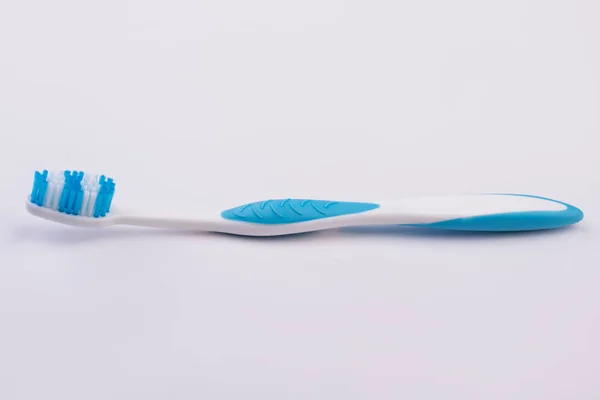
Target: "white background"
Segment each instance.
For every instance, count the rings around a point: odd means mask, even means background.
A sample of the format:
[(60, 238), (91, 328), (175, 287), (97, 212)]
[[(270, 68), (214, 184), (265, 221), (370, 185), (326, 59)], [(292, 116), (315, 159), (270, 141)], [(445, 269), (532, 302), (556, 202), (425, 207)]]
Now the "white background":
[[(600, 285), (599, 237), (600, 3), (596, 1), (343, 1), (339, 0), (269, 1), (129, 0), (87, 1), (4, 0), (0, 4), (0, 162), (3, 171), (0, 204), (0, 394), (1, 400), (210, 399), (600, 399)], [(587, 218), (574, 228), (538, 234), (495, 235), (337, 232), (261, 240), (218, 235), (170, 233), (139, 229), (83, 230), (54, 224), (26, 215), (23, 204), (35, 169), (80, 169), (116, 177), (116, 203), (221, 209), (264, 198), (299, 197), (374, 201), (402, 196), (478, 192), (520, 192), (557, 198), (583, 208)]]

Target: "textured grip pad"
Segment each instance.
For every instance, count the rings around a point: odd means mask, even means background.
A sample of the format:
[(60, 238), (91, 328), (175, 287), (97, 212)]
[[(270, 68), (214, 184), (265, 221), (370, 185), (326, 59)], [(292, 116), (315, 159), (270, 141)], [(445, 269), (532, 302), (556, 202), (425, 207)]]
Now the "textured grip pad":
[(274, 199), (250, 203), (237, 207), (223, 211), (221, 215), (224, 219), (263, 224), (284, 224), (295, 223), (350, 214), (360, 213), (378, 208), (378, 204), (372, 203), (350, 202), (343, 202), (323, 200), (297, 199)]

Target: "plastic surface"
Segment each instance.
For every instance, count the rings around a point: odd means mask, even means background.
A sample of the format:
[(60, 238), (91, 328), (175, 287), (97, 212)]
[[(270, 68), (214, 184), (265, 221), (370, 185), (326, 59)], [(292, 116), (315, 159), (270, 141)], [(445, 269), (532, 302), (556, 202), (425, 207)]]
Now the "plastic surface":
[(258, 202), (250, 203), (224, 211), (220, 214), (223, 218), (231, 220), (256, 223), (259, 224), (285, 224), (296, 223), (339, 216), (360, 213), (375, 209), (380, 206), (375, 203), (349, 202), (342, 202), (321, 200), (299, 199), (274, 199)]
[(509, 231), (526, 231), (558, 228), (574, 224), (582, 220), (584, 215), (580, 209), (563, 202), (537, 196), (513, 194), (489, 195), (491, 196), (516, 196), (539, 199), (549, 201), (563, 205), (565, 207), (559, 210), (537, 211), (525, 211), (479, 215), (447, 220), (426, 224), (409, 224), (412, 226), (450, 230), (473, 231), (486, 231), (490, 232)]

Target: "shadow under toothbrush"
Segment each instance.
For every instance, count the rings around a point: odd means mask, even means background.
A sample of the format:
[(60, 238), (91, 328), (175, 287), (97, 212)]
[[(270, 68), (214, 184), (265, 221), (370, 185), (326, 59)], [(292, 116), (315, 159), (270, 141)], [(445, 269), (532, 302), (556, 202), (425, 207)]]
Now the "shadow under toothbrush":
[(55, 224), (49, 224), (45, 228), (37, 224), (34, 226), (30, 225), (22, 226), (18, 226), (13, 229), (13, 237), (15, 241), (43, 242), (49, 244), (69, 244), (69, 245), (100, 241), (121, 240), (164, 237), (207, 236), (211, 233), (170, 230), (138, 228), (120, 227), (100, 229), (94, 229), (65, 226), (58, 226)]
[(133, 239), (167, 237), (189, 237), (199, 239), (213, 237), (219, 237), (225, 240), (276, 242), (303, 242), (315, 240), (326, 240), (344, 238), (396, 238), (400, 240), (442, 240), (465, 241), (479, 241), (502, 240), (512, 238), (565, 235), (578, 228), (571, 226), (554, 229), (531, 231), (497, 232), (458, 231), (401, 226), (400, 225), (348, 227), (321, 231), (301, 233), (281, 236), (271, 236), (261, 237), (234, 235), (222, 233), (127, 227), (116, 227), (104, 229), (83, 229), (74, 227), (58, 226), (51, 224), (47, 226), (27, 224), (15, 227), (13, 231), (13, 237), (15, 241), (26, 241), (43, 242), (51, 244), (74, 244), (119, 239)]
[(344, 235), (353, 236), (374, 236), (381, 235), (383, 236), (419, 238), (468, 240), (472, 239), (485, 240), (537, 236), (544, 236), (563, 235), (576, 228), (573, 226), (569, 226), (552, 229), (535, 230), (525, 231), (468, 231), (440, 229), (390, 225), (388, 226), (365, 226), (341, 228), (340, 230)]
[(459, 240), (463, 241), (484, 240), (499, 240), (523, 237), (534, 237), (564, 235), (575, 229), (573, 226), (542, 230), (494, 232), (486, 231), (467, 231), (436, 229), (403, 226), (399, 225), (390, 225), (388, 226), (371, 226), (347, 227), (320, 231), (278, 236), (266, 236), (268, 237), (232, 235), (221, 233), (214, 233), (214, 235), (225, 236), (237, 240), (260, 241), (290, 241), (305, 238), (327, 240), (326, 236), (341, 238), (396, 238), (400, 240)]

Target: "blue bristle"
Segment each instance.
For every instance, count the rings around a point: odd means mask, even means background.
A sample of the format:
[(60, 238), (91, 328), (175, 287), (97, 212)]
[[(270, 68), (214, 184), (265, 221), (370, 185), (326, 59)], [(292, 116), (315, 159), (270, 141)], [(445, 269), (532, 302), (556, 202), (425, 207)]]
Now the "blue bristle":
[(107, 193), (104, 198), (104, 199), (102, 210), (102, 214), (100, 215), (104, 216), (107, 214), (109, 203), (109, 193)]
[(35, 204), (38, 204), (38, 195), (40, 188), (41, 178), (42, 174), (40, 174), (37, 170), (33, 175), (33, 188), (31, 191), (31, 202)]
[(48, 184), (47, 178), (48, 176), (48, 171), (46, 170), (45, 169), (41, 175), (41, 184), (39, 188), (38, 199), (38, 205), (43, 206), (43, 205), (46, 195)]
[(106, 193), (102, 193), (101, 200), (99, 204), (98, 211), (98, 216), (100, 217), (104, 216), (103, 213), (104, 205), (106, 201)]
[(43, 177), (42, 176), (41, 180), (38, 194), (37, 203), (39, 206), (43, 206), (47, 190), (48, 184), (47, 180)]
[(65, 181), (58, 207), (58, 211), (61, 212), (65, 212), (67, 202), (68, 202), (70, 191), (70, 171), (65, 171), (64, 173)]
[(103, 202), (101, 208), (101, 216), (105, 216), (107, 212), (109, 206), (109, 202), (111, 187), (112, 181), (109, 177), (104, 184), (103, 188), (104, 192)]
[(108, 195), (106, 192), (103, 198), (103, 202), (101, 206), (101, 209), (100, 216), (104, 217), (105, 215), (106, 217), (106, 210), (108, 202)]
[(103, 191), (104, 186), (105, 176), (101, 175), (99, 179), (99, 182), (100, 188), (98, 192), (94, 206), (93, 217), (97, 218), (101, 216), (102, 206), (104, 194), (104, 189)]
[(74, 211), (75, 203), (78, 192), (71, 187), (71, 188), (67, 205), (65, 211), (68, 214), (74, 214)]
[(97, 218), (100, 216), (101, 212), (101, 205), (103, 201), (103, 197), (102, 188), (100, 188), (98, 195), (97, 195), (94, 207), (93, 215), (96, 219)]
[(92, 215), (94, 218), (98, 218), (99, 216), (98, 209), (100, 197), (101, 197), (99, 193), (96, 198), (96, 199), (93, 210)]
[(107, 178), (103, 175), (99, 178), (100, 189), (95, 203), (93, 217), (104, 217), (109, 211), (114, 191), (114, 182), (112, 178)]
[(106, 212), (107, 214), (110, 210), (111, 205), (112, 203), (112, 199), (114, 195), (115, 188), (115, 184), (113, 179), (109, 179), (110, 185), (109, 193), (107, 199)]
[(75, 180), (76, 184), (77, 191), (74, 205), (72, 210), (73, 215), (78, 215), (80, 214), (83, 201), (84, 193), (82, 188), (81, 185), (82, 179), (83, 181), (84, 174), (83, 172), (79, 172)]
[[(65, 207), (65, 213), (73, 215), (78, 215), (81, 205), (83, 198), (83, 192), (81, 186), (81, 180), (83, 177), (83, 172), (73, 171), (69, 177), (69, 193), (67, 203)], [(76, 204), (79, 202), (79, 205)]]
[(37, 204), (37, 200), (40, 180), (39, 179), (40, 173), (36, 170), (34, 174), (34, 179), (33, 186), (30, 199), (32, 203)]
[(38, 173), (38, 181), (36, 197), (36, 204), (38, 204), (39, 206), (40, 200), (40, 193), (42, 189), (43, 185), (43, 175), (40, 173)]
[(48, 184), (47, 179), (48, 171), (44, 170), (41, 174), (38, 170), (34, 174), (34, 181), (30, 199), (31, 202), (40, 206), (43, 206), (47, 190)]
[(78, 190), (73, 210), (73, 215), (79, 215), (80, 213), (83, 201), (84, 194), (82, 190)]
[(106, 209), (107, 214), (109, 211), (110, 213), (110, 207), (112, 203), (112, 199), (114, 195), (115, 187), (114, 180), (111, 178), (108, 179), (108, 180), (110, 184), (110, 191), (108, 197)]

